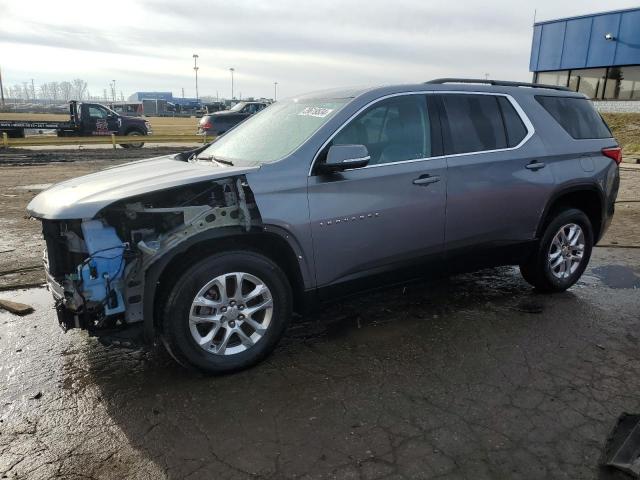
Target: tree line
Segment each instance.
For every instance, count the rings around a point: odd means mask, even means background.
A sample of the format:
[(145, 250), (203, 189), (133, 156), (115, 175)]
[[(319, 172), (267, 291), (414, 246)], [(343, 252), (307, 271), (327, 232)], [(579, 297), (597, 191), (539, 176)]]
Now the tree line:
[(81, 101), (90, 97), (87, 82), (81, 79), (75, 79), (71, 81), (53, 82), (49, 82), (36, 85), (32, 82), (26, 82), (5, 87), (5, 97), (12, 99), (25, 101), (42, 100), (48, 100), (54, 102), (67, 102), (72, 99)]

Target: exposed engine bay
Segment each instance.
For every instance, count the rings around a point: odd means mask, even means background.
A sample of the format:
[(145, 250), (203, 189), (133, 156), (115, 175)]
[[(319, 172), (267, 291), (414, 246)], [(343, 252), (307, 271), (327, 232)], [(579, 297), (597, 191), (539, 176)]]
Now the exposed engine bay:
[(93, 332), (141, 322), (143, 318), (143, 298), (145, 273), (151, 265), (176, 246), (207, 230), (229, 227), (248, 232), (251, 228), (261, 226), (261, 220), (252, 192), (244, 175), (212, 180), (145, 194), (120, 201), (108, 206), (92, 219), (82, 220), (43, 220), (43, 233), (47, 247), (44, 260), (47, 282), (54, 295), (58, 318), (63, 329), (82, 328)]

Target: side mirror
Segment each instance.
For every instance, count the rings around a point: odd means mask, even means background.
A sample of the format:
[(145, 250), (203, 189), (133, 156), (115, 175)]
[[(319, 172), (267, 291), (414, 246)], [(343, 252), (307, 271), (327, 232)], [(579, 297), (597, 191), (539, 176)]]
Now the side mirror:
[(318, 166), (320, 172), (325, 173), (339, 172), (350, 169), (364, 167), (369, 163), (370, 157), (366, 145), (334, 145), (329, 148), (327, 155), (326, 161)]

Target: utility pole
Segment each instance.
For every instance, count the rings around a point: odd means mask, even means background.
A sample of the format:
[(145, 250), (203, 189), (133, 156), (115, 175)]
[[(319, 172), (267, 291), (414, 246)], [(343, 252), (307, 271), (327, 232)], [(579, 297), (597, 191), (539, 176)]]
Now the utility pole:
[(274, 103), (277, 99), (277, 88), (278, 82), (276, 82), (278, 81), (274, 82)]
[(116, 79), (112, 80), (111, 88), (112, 90), (112, 98), (115, 103), (116, 99)]
[(234, 96), (234, 76), (235, 68), (231, 67), (229, 70), (231, 74), (231, 99), (233, 102)]
[(31, 82), (31, 95), (34, 100), (35, 100), (36, 96), (35, 91), (34, 80), (32, 77)]
[(2, 73), (0, 68), (0, 105), (4, 106), (5, 104), (4, 92), (3, 88), (2, 77)]
[(197, 100), (199, 100), (198, 83), (198, 71), (199, 67), (197, 65), (197, 61), (199, 57), (197, 54), (193, 54), (194, 63), (195, 79), (196, 99)]
[(182, 87), (181, 91), (182, 89), (182, 97), (184, 100), (184, 95), (185, 97), (184, 92), (184, 87)]

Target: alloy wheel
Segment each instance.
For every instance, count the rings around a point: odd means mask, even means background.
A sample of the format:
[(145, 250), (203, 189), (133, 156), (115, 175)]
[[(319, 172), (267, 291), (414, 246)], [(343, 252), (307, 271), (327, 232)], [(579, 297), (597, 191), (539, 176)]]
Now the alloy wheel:
[(216, 355), (231, 355), (246, 351), (262, 339), (270, 326), (273, 314), (273, 300), (271, 292), (264, 282), (256, 276), (243, 272), (233, 272), (217, 276), (200, 289), (192, 302), (189, 314), (189, 327), (194, 340), (203, 350)]
[(558, 279), (567, 279), (577, 270), (581, 263), (584, 255), (585, 245), (585, 236), (581, 227), (574, 223), (570, 223), (561, 227), (552, 240), (548, 254), (548, 261), (551, 273)]

